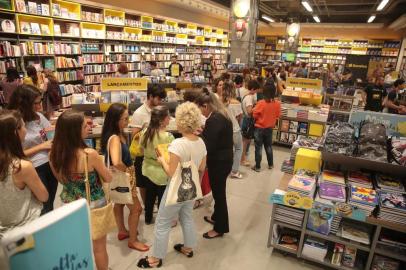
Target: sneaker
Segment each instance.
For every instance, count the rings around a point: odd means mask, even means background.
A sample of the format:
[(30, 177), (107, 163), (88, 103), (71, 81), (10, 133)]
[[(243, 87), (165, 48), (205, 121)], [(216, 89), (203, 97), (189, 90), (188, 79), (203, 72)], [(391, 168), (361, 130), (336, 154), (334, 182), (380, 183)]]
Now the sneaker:
[(244, 178), (243, 177), (243, 175), (239, 172), (232, 172), (230, 175), (231, 178), (240, 179)]
[(251, 169), (257, 172), (260, 172), (260, 168), (259, 168), (255, 166), (251, 167)]

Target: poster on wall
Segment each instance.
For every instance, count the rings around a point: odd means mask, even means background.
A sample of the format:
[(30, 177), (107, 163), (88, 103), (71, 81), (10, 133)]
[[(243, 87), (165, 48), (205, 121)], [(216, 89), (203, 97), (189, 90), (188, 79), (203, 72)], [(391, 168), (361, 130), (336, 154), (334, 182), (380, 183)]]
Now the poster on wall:
[(11, 10), (12, 8), (12, 3), (11, 5), (12, 0), (0, 0), (0, 9), (4, 9)]
[(383, 113), (368, 111), (357, 111), (351, 113), (349, 121), (351, 124), (358, 128), (364, 120), (366, 121), (378, 124), (380, 123), (386, 126), (388, 136), (406, 136), (406, 117), (403, 115), (399, 115), (393, 114)]
[(346, 58), (345, 68), (349, 69), (352, 73), (352, 78), (353, 80), (360, 79), (364, 81), (367, 79), (368, 66), (369, 64), (370, 56), (364, 55), (348, 55)]

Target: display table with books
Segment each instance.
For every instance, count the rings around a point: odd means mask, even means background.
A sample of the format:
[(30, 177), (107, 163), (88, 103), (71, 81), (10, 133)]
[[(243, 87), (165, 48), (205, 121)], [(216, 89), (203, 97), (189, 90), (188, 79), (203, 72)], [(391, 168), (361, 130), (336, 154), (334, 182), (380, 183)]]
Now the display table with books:
[(406, 199), (405, 190), (401, 182), (397, 185), (396, 180), (384, 178), (380, 174), (373, 186), (381, 187), (378, 191), (372, 189), (372, 183), (368, 175), (353, 171), (346, 174), (327, 170), (321, 171), (317, 181), (310, 180), (311, 176), (299, 170), (295, 175), (284, 174), (277, 189), (271, 197), (272, 209), (268, 239), (268, 246), (280, 251), (314, 263), (320, 264), (327, 268), (338, 269), (351, 269), (380, 270), (386, 269), (395, 270), (406, 269), (406, 227), (403, 222), (402, 216), (406, 213)]

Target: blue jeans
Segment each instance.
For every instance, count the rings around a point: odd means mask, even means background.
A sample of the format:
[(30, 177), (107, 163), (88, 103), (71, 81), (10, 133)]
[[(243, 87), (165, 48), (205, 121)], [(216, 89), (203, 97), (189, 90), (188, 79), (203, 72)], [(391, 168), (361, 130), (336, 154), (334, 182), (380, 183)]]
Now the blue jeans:
[(174, 220), (179, 216), (179, 220), (182, 228), (185, 247), (190, 248), (195, 248), (197, 240), (196, 239), (196, 232), (193, 217), (193, 212), (194, 200), (176, 204), (176, 205), (165, 206), (169, 185), (169, 183), (166, 188), (159, 207), (158, 214), (156, 219), (154, 231), (155, 237), (153, 247), (153, 256), (161, 259), (165, 258), (167, 251), (168, 242), (169, 238), (169, 234), (171, 230), (172, 222)]
[(273, 166), (273, 161), (272, 140), (272, 135), (273, 129), (271, 128), (255, 128), (254, 136), (255, 146), (255, 156), (256, 168), (261, 168), (262, 154), (262, 146), (264, 145), (268, 163), (268, 166)]
[(234, 132), (233, 135), (234, 152), (233, 161), (232, 172), (237, 173), (239, 170), (241, 160), (242, 152), (242, 136), (240, 131), (236, 132)]

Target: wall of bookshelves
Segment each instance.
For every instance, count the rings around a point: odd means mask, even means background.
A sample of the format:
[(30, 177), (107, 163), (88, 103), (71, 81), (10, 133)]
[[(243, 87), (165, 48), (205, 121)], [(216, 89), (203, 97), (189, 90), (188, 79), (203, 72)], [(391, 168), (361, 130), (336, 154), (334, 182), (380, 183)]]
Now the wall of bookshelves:
[(139, 77), (148, 70), (147, 61), (157, 61), (158, 67), (167, 72), (170, 64), (171, 55), (178, 54), (178, 63), (182, 64), (186, 73), (200, 74), (202, 67), (202, 59), (213, 57), (215, 65), (219, 71), (223, 70), (227, 62), (228, 46), (228, 31), (192, 24), (160, 19), (140, 14), (131, 14), (120, 10), (108, 9), (61, 0), (13, 0), (9, 9), (0, 9), (0, 76), (5, 74), (7, 67), (14, 66), (23, 74), (28, 65), (33, 64), (39, 69), (47, 68), (54, 70), (64, 89), (63, 106), (70, 106), (70, 95), (74, 92), (90, 92), (100, 91), (100, 78), (113, 76), (117, 69), (119, 64), (123, 62), (127, 64), (131, 77)]
[[(308, 62), (312, 66), (316, 66), (320, 64), (327, 64), (329, 63), (337, 65), (345, 64), (346, 56), (349, 55), (367, 55), (371, 56), (371, 61), (382, 61), (395, 67), (398, 60), (399, 51), (401, 47), (401, 41), (397, 40), (355, 40), (333, 39), (322, 39), (302, 38), (299, 43), (299, 46), (297, 52), (297, 59)], [(257, 39), (256, 48), (257, 62), (277, 60), (282, 60), (282, 52), (284, 49), (284, 37), (266, 37), (258, 37)]]

